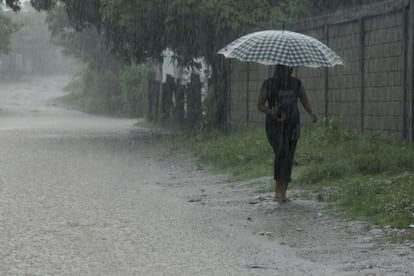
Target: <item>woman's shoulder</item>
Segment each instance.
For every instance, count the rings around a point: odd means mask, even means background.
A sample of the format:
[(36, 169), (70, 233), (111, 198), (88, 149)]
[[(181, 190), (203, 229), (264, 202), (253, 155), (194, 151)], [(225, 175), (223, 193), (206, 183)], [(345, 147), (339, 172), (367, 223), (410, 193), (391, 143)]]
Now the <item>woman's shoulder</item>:
[(293, 85), (293, 87), (298, 88), (300, 88), (301, 84), (302, 86), (302, 82), (299, 78), (293, 77), (291, 77), (291, 81)]
[(266, 88), (272, 85), (275, 81), (275, 77), (271, 77), (266, 79), (265, 79), (262, 84), (262, 87), (266, 87)]
[(262, 82), (264, 83), (268, 83), (271, 82), (275, 80), (275, 77), (270, 77), (266, 79)]

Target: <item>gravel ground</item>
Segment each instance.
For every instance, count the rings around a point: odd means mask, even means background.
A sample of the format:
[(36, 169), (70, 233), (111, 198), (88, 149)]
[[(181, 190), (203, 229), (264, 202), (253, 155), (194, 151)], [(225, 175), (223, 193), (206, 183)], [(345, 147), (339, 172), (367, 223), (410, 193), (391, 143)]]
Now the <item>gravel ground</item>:
[(258, 195), (245, 183), (235, 182), (227, 175), (213, 175), (198, 168), (189, 156), (172, 154), (152, 141), (153, 134), (150, 130), (133, 127), (135, 120), (103, 118), (66, 110), (53, 105), (48, 100), (63, 94), (61, 87), (68, 81), (68, 77), (54, 76), (0, 85), (0, 275), (414, 275), (414, 248), (408, 244), (391, 244), (383, 241), (384, 230), (370, 229), (364, 223), (339, 221), (324, 211), (320, 203), (298, 199), (286, 205), (278, 205), (270, 201), (270, 195)]

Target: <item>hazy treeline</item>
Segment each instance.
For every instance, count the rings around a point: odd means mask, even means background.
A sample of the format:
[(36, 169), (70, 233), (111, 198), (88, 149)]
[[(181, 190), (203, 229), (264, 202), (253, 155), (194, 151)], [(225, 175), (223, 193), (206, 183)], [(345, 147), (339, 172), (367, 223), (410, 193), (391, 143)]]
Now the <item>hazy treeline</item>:
[(8, 40), (9, 44), (4, 47), (3, 55), (0, 56), (0, 79), (18, 79), (24, 75), (68, 74), (73, 74), (78, 66), (73, 59), (68, 59), (62, 52), (62, 48), (58, 47), (50, 42), (50, 34), (47, 26), (45, 22), (46, 18), (46, 13), (40, 13), (32, 9), (25, 8), (25, 10), (17, 13), (10, 11), (6, 12), (2, 12), (3, 19), (6, 18), (9, 25), (8, 29), (14, 30), (8, 34)]
[[(327, 7), (333, 1), (299, 0), (230, 0), (226, 1), (218, 0), (195, 1), (191, 0), (93, 0), (89, 1), (73, 0), (32, 0), (31, 4), (35, 9), (48, 11), (48, 23), (53, 42), (65, 49), (65, 53), (70, 54), (86, 64), (86, 68), (82, 73), (79, 97), (83, 97), (83, 107), (92, 112), (109, 112), (115, 114), (134, 116), (146, 116), (155, 121), (182, 121), (182, 112), (184, 112), (184, 121), (192, 127), (203, 125), (214, 127), (226, 128), (228, 124), (228, 62), (216, 54), (219, 49), (242, 34), (263, 29), (279, 28), (283, 22), (291, 20), (296, 17), (309, 15), (311, 8), (318, 4)], [(161, 61), (164, 49), (172, 49), (177, 64), (185, 68), (193, 68), (195, 59), (202, 57), (210, 68), (209, 93), (201, 108), (199, 102), (199, 91), (195, 90), (197, 79), (193, 78), (195, 83), (182, 87), (176, 82), (172, 85), (154, 83), (151, 75), (141, 66), (149, 61), (156, 63)], [(6, 0), (8, 6), (18, 10), (19, 0)], [(193, 123), (194, 117), (199, 123)]]
[(17, 25), (12, 22), (11, 20), (5, 13), (1, 8), (0, 10), (0, 56), (3, 54), (7, 54), (10, 49), (10, 37), (17, 29)]

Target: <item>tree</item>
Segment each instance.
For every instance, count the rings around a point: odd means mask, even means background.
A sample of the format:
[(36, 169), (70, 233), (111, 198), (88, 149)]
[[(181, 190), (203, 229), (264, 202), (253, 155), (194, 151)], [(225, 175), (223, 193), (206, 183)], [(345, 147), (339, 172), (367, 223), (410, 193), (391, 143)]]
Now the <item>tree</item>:
[(51, 35), (52, 42), (57, 45), (62, 47), (66, 55), (72, 56), (86, 64), (94, 70), (102, 70), (105, 68), (119, 69), (119, 64), (110, 52), (110, 50), (106, 44), (103, 34), (99, 33), (95, 26), (89, 25), (77, 30), (76, 28), (76, 24), (71, 21), (63, 5), (58, 5), (49, 11), (46, 21), (48, 24)]
[[(224, 114), (218, 117), (218, 124), (226, 124), (226, 65), (221, 57), (217, 57), (216, 53), (222, 47), (237, 37), (245, 33), (261, 29), (273, 28), (278, 25), (280, 21), (286, 21), (293, 15), (305, 11), (306, 3), (312, 0), (168, 0), (91, 0), (87, 1), (77, 0), (31, 0), (33, 7), (42, 10), (50, 10), (55, 6), (62, 6), (73, 29), (77, 31), (92, 27), (100, 33), (111, 50), (124, 64), (145, 62), (149, 58), (161, 61), (162, 51), (168, 48), (173, 50), (179, 63), (184, 66), (191, 66), (194, 58), (203, 57), (212, 68), (213, 82), (217, 103), (217, 112)], [(18, 0), (7, 0), (9, 5), (17, 4)]]
[[(204, 56), (211, 62), (218, 48), (243, 33), (257, 29), (274, 27), (278, 21), (287, 19), (286, 14), (297, 13), (304, 10), (302, 3), (306, 0), (281, 1), (269, 0), (207, 0), (203, 1), (191, 0), (173, 0), (169, 1), (159, 0), (91, 0), (87, 1), (75, 0), (31, 0), (32, 5), (38, 10), (50, 10), (57, 5), (62, 5), (72, 26), (78, 31), (87, 27), (93, 26), (103, 34), (114, 51), (120, 56), (130, 60), (142, 61), (149, 57), (158, 58), (166, 47), (173, 49), (182, 63), (189, 63), (192, 58)], [(17, 0), (7, 0), (8, 5), (18, 10)]]
[[(20, 9), (20, 1), (18, 0), (5, 0), (7, 6), (8, 6), (14, 10), (15, 11), (19, 11)], [(0, 3), (1, 4), (4, 2), (2, 1)]]
[(18, 29), (17, 25), (13, 23), (9, 17), (5, 15), (5, 13), (0, 10), (0, 55), (3, 54), (7, 54), (9, 50), (10, 46), (10, 37), (13, 33), (17, 31)]
[(164, 49), (169, 48), (174, 51), (178, 63), (184, 66), (191, 66), (194, 58), (203, 56), (212, 69), (214, 92), (216, 101), (217, 125), (225, 125), (227, 121), (226, 67), (222, 58), (216, 55), (217, 51), (226, 44), (242, 34), (259, 29), (275, 27), (279, 21), (285, 21), (288, 13), (298, 13), (301, 9), (303, 0), (287, 1), (252, 0), (207, 0), (203, 1), (191, 0), (172, 0), (167, 2), (160, 0), (147, 1), (143, 0), (137, 1), (120, 0), (116, 1), (108, 0), (101, 0), (102, 21), (100, 26), (104, 28), (106, 36), (109, 40), (116, 54), (125, 59), (140, 62), (148, 58), (158, 59)]

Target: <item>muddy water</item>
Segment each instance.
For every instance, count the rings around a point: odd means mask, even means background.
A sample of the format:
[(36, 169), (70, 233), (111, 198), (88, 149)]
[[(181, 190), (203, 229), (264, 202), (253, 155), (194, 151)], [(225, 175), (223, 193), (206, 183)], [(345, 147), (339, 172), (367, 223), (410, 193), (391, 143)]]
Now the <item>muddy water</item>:
[(152, 133), (148, 130), (134, 127), (135, 120), (104, 118), (67, 110), (51, 104), (50, 99), (63, 95), (61, 88), (68, 82), (68, 77), (57, 76), (27, 80), (19, 83), (0, 84), (0, 275), (408, 275), (414, 271), (412, 249), (406, 246), (397, 246), (377, 243), (361, 224), (340, 222), (328, 217), (315, 202), (297, 200), (285, 206), (274, 205), (267, 197), (256, 204), (248, 204), (258, 196), (243, 183), (236, 183), (227, 175), (212, 175), (198, 169), (192, 160), (183, 155), (173, 155), (152, 141)]

